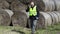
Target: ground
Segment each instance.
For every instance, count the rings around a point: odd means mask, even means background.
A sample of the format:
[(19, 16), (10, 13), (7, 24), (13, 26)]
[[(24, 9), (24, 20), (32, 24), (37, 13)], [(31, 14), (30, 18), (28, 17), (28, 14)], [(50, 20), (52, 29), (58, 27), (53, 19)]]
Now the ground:
[[(20, 27), (10, 26), (0, 26), (0, 34), (30, 34), (31, 32), (31, 30), (27, 28)], [(54, 24), (51, 28), (51, 26), (46, 29), (40, 29), (36, 31), (36, 34), (60, 34), (60, 23), (55, 25)]]

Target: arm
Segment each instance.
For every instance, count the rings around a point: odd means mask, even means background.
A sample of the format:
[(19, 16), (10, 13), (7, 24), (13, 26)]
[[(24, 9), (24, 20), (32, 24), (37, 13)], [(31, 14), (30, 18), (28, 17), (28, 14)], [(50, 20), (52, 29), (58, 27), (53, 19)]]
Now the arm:
[(29, 12), (29, 7), (27, 7), (26, 12)]
[(36, 7), (37, 13), (36, 19), (38, 20), (39, 18), (39, 12), (38, 7)]
[(29, 6), (26, 10), (27, 18), (29, 18)]
[(37, 13), (37, 17), (39, 17), (39, 11), (38, 7), (36, 7)]

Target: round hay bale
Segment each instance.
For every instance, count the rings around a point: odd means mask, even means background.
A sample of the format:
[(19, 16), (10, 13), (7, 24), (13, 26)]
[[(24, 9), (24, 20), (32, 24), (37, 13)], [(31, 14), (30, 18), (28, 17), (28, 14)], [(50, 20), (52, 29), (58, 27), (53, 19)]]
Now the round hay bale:
[(56, 8), (54, 9), (59, 11), (60, 9), (60, 0), (54, 0), (55, 6)]
[(9, 3), (8, 2), (4, 0), (0, 0), (0, 8), (4, 9), (8, 9), (9, 7)]
[(51, 11), (52, 15), (54, 15), (55, 20), (55, 24), (59, 23), (58, 22), (58, 18), (57, 13), (56, 15), (53, 11), (52, 13)]
[(9, 9), (9, 3), (6, 1), (4, 1), (3, 4), (2, 4), (4, 9)]
[(60, 21), (60, 13), (55, 11), (54, 12), (58, 17), (58, 24)]
[(40, 12), (40, 18), (39, 16), (38, 26), (36, 27), (42, 27), (43, 25), (43, 29), (45, 27), (46, 29), (47, 26), (51, 26), (52, 22), (51, 16), (48, 14), (44, 12)]
[(50, 6), (51, 6), (51, 10), (54, 11), (55, 9), (55, 5), (53, 0), (49, 0)]
[(19, 1), (13, 1), (11, 5), (11, 10), (16, 11), (26, 10), (26, 5), (23, 4)]
[[(44, 3), (44, 5), (43, 4), (40, 5), (42, 7), (42, 10), (44, 10), (44, 11), (53, 11), (55, 9), (55, 6), (53, 0), (42, 0), (43, 3)], [(43, 5), (43, 6), (42, 6)], [(44, 7), (43, 6), (44, 6)]]
[(23, 12), (25, 11), (15, 11), (15, 13), (12, 17), (12, 22), (13, 26), (17, 26), (26, 27), (27, 21), (27, 17), (26, 13)]
[(5, 10), (1, 9), (0, 10), (0, 25), (2, 25), (6, 26), (10, 25), (11, 20), (10, 17), (10, 16)]
[(52, 26), (55, 22), (55, 19), (53, 14), (51, 12), (47, 12), (51, 17), (52, 21)]

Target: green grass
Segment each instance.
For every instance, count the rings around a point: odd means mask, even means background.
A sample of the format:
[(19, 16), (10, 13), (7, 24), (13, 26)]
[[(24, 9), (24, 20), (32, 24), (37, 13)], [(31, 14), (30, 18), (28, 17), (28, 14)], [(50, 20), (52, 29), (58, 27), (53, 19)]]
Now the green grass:
[[(8, 26), (0, 26), (0, 34), (7, 34), (5, 33), (10, 34), (8, 33), (14, 34), (30, 34), (31, 33), (31, 29), (29, 29), (21, 27), (17, 27), (13, 26), (14, 27)], [(40, 29), (36, 31), (36, 34), (60, 34), (60, 23), (49, 27), (46, 29)], [(12, 32), (13, 33), (11, 33), (11, 32)]]

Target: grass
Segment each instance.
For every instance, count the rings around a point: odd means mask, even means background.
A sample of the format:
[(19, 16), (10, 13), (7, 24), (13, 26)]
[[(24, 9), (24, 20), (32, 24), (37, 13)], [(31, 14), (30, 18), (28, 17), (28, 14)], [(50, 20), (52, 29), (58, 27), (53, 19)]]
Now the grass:
[[(9, 26), (0, 26), (0, 34), (30, 34), (31, 32), (31, 30), (26, 28), (20, 27), (19, 27), (11, 26), (13, 27)], [(55, 25), (54, 24), (51, 28), (51, 26), (46, 29), (40, 29), (36, 31), (36, 34), (60, 34), (60, 23)]]

